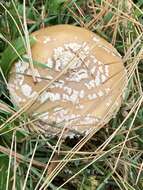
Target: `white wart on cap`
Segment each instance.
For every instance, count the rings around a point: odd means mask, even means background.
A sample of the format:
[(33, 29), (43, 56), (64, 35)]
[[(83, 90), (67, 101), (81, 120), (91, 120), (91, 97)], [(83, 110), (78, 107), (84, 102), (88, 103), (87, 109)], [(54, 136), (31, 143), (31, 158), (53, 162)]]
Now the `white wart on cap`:
[[(28, 100), (32, 99), (33, 97), (62, 71), (63, 71), (68, 64), (69, 66), (68, 70), (56, 81), (51, 84), (47, 90), (42, 93), (32, 107), (26, 112), (35, 117), (39, 117), (43, 123), (43, 128), (48, 131), (51, 135), (55, 135), (61, 132), (62, 128), (66, 125), (66, 136), (73, 134), (76, 131), (80, 133), (88, 132), (91, 129), (99, 124), (108, 113), (108, 119), (103, 123), (107, 123), (109, 120), (119, 108), (121, 104), (123, 92), (125, 88), (126, 80), (126, 72), (121, 57), (113, 46), (97, 35), (83, 28), (70, 25), (57, 25), (38, 30), (32, 34), (35, 38), (36, 42), (32, 47), (32, 56), (33, 60), (46, 66), (45, 69), (38, 64), (34, 65), (35, 75), (37, 79), (37, 83), (33, 83), (32, 73), (28, 62), (19, 60), (14, 64), (9, 77), (9, 90), (14, 103), (20, 107), (26, 104)], [(53, 122), (56, 127), (52, 127)]]

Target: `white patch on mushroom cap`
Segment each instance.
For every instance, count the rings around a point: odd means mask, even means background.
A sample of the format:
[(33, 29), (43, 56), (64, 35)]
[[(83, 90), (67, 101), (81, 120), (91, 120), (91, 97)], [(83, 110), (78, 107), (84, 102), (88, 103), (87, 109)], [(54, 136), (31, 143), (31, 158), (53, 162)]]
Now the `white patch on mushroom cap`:
[(109, 65), (105, 65), (105, 73), (108, 77), (109, 75)]
[(38, 101), (39, 99), (41, 103), (43, 103), (48, 100), (53, 101), (57, 101), (61, 99), (61, 95), (58, 93), (46, 92), (46, 91), (42, 93), (38, 99)]
[(45, 44), (51, 41), (50, 37), (46, 36), (44, 36), (44, 40), (43, 43)]
[(39, 93), (35, 91), (33, 92), (32, 93), (29, 97), (30, 98), (35, 98), (38, 94)]
[(105, 75), (103, 74), (102, 73), (101, 78), (102, 83), (106, 81), (107, 79)]
[(64, 86), (64, 91), (70, 95), (72, 92), (72, 88), (68, 87), (69, 86)]
[(101, 84), (100, 75), (101, 75), (98, 69), (96, 76), (95, 81), (96, 86), (99, 86)]
[(80, 109), (80, 110), (84, 109), (84, 105), (82, 104), (77, 104), (76, 107), (76, 109)]
[(90, 74), (95, 74), (96, 68), (95, 64), (90, 71), (92, 73)]
[(47, 78), (45, 79), (52, 80), (53, 78), (53, 76), (49, 75), (45, 77)]
[(112, 90), (110, 88), (106, 88), (104, 89), (106, 93), (107, 94)]
[(14, 82), (16, 85), (16, 87), (21, 86), (23, 84), (24, 80), (24, 75), (20, 74), (16, 74), (16, 80)]
[(88, 75), (87, 70), (83, 69), (80, 69), (79, 71), (71, 73), (72, 74), (68, 77), (67, 78), (68, 81), (72, 81), (79, 82), (84, 79), (88, 78)]
[(85, 82), (85, 86), (90, 90), (90, 89), (95, 88), (95, 80), (91, 80), (87, 82)]
[(100, 97), (104, 96), (104, 92), (100, 90), (96, 93), (100, 96), (98, 97)]
[(22, 98), (16, 94), (15, 89), (14, 91), (15, 85), (11, 84), (8, 84), (8, 88), (11, 94), (11, 95), (15, 102), (19, 102), (18, 103), (22, 101)]
[(64, 44), (64, 48), (62, 47), (58, 47), (54, 49), (54, 52), (53, 57), (55, 60), (55, 69), (56, 71), (60, 71), (62, 70), (69, 64), (71, 69), (76, 69), (81, 66), (82, 62), (84, 61), (86, 57), (89, 52), (89, 48), (86, 44), (85, 42), (82, 44), (74, 42), (70, 43), (68, 43)]
[(100, 39), (94, 36), (93, 39), (94, 42), (99, 42), (100, 40)]
[(84, 90), (82, 90), (79, 92), (79, 96), (80, 98), (84, 98), (85, 94)]
[(94, 94), (89, 94), (88, 97), (89, 100), (92, 100), (97, 98), (97, 97), (96, 93), (92, 93)]
[(65, 82), (63, 81), (65, 80), (59, 80), (55, 82), (49, 87), (52, 88), (50, 87), (59, 88), (63, 88)]
[(84, 116), (80, 122), (80, 124), (86, 125), (91, 124), (95, 124), (97, 122), (96, 117), (93, 116), (89, 114), (88, 113), (85, 117)]
[(72, 43), (68, 43), (64, 45), (67, 50), (72, 49), (72, 51), (76, 52), (81, 48), (81, 44), (79, 44), (74, 42)]
[(99, 68), (98, 68), (101, 73), (104, 73), (103, 68), (103, 66), (99, 66)]
[(48, 58), (47, 64), (46, 62), (47, 67), (52, 68), (53, 68), (53, 62), (51, 58)]
[(32, 73), (32, 70), (30, 69), (28, 69), (27, 74), (31, 76), (33, 75), (33, 73), (34, 71), (35, 76), (37, 81), (40, 82), (42, 81), (41, 76), (38, 70), (39, 69), (34, 68)]
[(29, 97), (30, 97), (30, 96), (32, 92), (32, 87), (31, 86), (27, 84), (23, 84), (21, 87), (21, 90), (24, 96)]
[(70, 95), (70, 99), (73, 103), (78, 102), (79, 92), (75, 90), (73, 90), (73, 92), (71, 96)]
[(29, 67), (29, 63), (25, 62), (22, 62), (20, 59), (15, 65), (16, 73), (24, 73)]
[(40, 113), (39, 117), (41, 120), (46, 121), (49, 119), (49, 112), (45, 112), (41, 114)]

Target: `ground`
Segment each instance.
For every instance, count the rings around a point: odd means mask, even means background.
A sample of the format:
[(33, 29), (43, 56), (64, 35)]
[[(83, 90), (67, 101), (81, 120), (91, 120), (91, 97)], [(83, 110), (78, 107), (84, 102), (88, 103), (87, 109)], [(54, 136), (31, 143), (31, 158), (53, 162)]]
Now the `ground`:
[[(143, 128), (143, 50), (143, 0), (57, 0), (27, 0), (26, 2), (21, 0), (0, 1), (0, 104), (0, 189), (34, 190), (35, 189), (88, 190), (143, 190)], [(84, 27), (96, 33), (109, 42), (112, 43), (121, 55), (128, 74), (128, 85), (121, 108), (111, 121), (100, 129), (96, 134), (91, 134), (85, 138), (81, 137), (59, 141), (57, 137), (49, 137), (40, 133), (36, 133), (32, 122), (28, 115), (21, 110), (18, 111), (16, 105), (12, 104), (7, 87), (7, 81), (11, 66), (18, 56), (13, 49), (15, 48), (21, 56), (24, 50), (21, 41), (21, 35), (27, 41), (27, 36), (24, 31), (27, 29), (29, 34), (41, 28), (57, 24), (68, 24), (66, 23)], [(30, 41), (31, 45), (34, 42)]]

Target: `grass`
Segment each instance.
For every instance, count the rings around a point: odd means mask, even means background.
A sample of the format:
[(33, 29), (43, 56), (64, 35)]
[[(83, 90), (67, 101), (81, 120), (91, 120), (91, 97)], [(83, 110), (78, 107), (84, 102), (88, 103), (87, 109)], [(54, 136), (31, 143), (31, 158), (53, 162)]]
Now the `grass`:
[[(26, 1), (14, 0), (9, 1), (0, 1), (0, 64), (1, 68), (0, 73), (0, 153), (0, 189), (5, 190), (11, 189), (14, 190), (40, 190), (47, 189), (54, 190), (56, 189), (65, 190), (142, 190), (143, 188), (143, 91), (142, 93), (143, 85), (143, 0), (123, 0), (119, 1), (113, 0), (30, 0)], [(30, 33), (40, 28), (61, 23), (66, 23), (75, 25), (79, 25), (97, 33), (108, 41), (112, 43), (121, 54), (128, 73), (128, 86), (122, 106), (115, 117), (106, 125), (100, 127), (100, 130), (95, 130), (87, 136), (71, 139), (67, 138), (64, 142), (61, 138), (53, 137), (47, 137), (38, 131), (32, 120), (28, 116), (25, 111), (31, 105), (27, 105), (19, 110), (11, 102), (7, 88), (7, 83), (8, 73), (14, 61), (23, 54), (21, 51), (28, 51), (30, 56), (30, 42), (28, 36)], [(35, 63), (31, 60), (31, 69)]]

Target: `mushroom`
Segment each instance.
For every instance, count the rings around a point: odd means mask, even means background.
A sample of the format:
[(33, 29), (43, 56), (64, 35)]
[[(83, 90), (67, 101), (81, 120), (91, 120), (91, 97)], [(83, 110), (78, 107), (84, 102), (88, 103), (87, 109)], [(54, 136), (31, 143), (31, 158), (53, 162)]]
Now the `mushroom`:
[[(29, 64), (27, 55), (23, 55), (23, 61), (19, 60), (12, 67), (9, 78), (8, 85), (11, 97), (16, 105), (20, 107), (24, 106), (28, 100), (33, 99), (42, 89), (59, 75), (60, 77), (51, 83), (47, 89), (41, 93), (35, 102), (27, 112), (33, 117), (37, 118), (42, 122), (41, 126), (51, 135), (56, 135), (60, 133), (63, 127), (65, 127), (65, 136), (72, 136), (77, 133), (87, 133), (94, 127), (99, 125), (99, 123), (104, 125), (106, 123), (115, 115), (116, 111), (120, 108), (127, 79), (126, 69), (123, 64), (121, 57), (117, 51), (112, 45), (96, 34), (83, 28), (70, 25), (56, 25), (41, 29), (33, 33), (32, 36), (36, 39), (36, 43), (32, 47), (32, 55), (34, 66), (34, 70), (37, 81), (36, 83), (33, 81), (32, 74)], [(61, 77), (59, 74), (62, 72)]]

